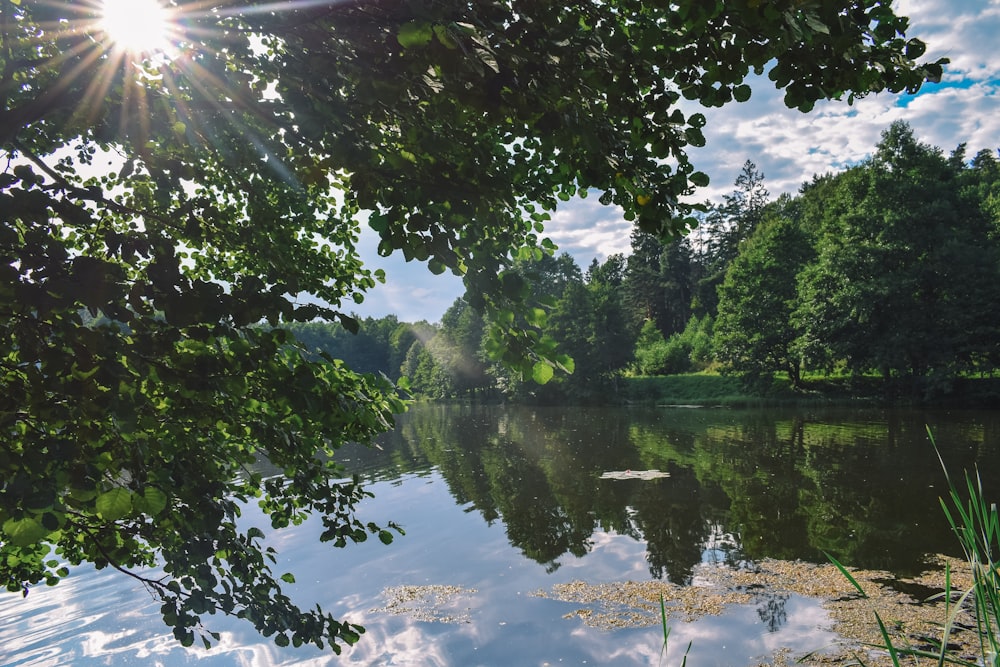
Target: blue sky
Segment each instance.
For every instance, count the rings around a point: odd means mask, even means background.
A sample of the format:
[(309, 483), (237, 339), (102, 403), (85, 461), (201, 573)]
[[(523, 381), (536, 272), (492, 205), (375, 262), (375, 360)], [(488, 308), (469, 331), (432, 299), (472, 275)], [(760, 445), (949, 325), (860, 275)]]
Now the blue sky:
[[(729, 191), (744, 161), (751, 159), (765, 176), (765, 185), (772, 196), (793, 191), (816, 174), (834, 172), (865, 158), (879, 140), (880, 133), (896, 120), (908, 121), (919, 140), (949, 151), (967, 141), (969, 156), (981, 149), (1000, 149), (1000, 0), (902, 0), (895, 3), (896, 12), (910, 17), (910, 35), (928, 43), (927, 59), (950, 58), (942, 84), (926, 86), (915, 96), (881, 94), (870, 96), (850, 106), (844, 101), (820, 102), (809, 115), (784, 108), (782, 93), (761, 79), (748, 102), (704, 111), (708, 119), (706, 148), (688, 151), (697, 168), (711, 176), (712, 184), (696, 195), (696, 201), (718, 201)], [(365, 302), (352, 308), (359, 315), (377, 317), (395, 313), (402, 321), (437, 320), (464, 290), (460, 279), (451, 275), (433, 276), (422, 263), (405, 263), (401, 257), (381, 258), (376, 255), (374, 233), (364, 234), (361, 247), (372, 268), (384, 268), (388, 281), (370, 292)], [(595, 197), (563, 203), (547, 227), (547, 235), (564, 251), (573, 255), (583, 270), (595, 257), (601, 261), (614, 252), (628, 253), (631, 226), (616, 208), (600, 206)]]

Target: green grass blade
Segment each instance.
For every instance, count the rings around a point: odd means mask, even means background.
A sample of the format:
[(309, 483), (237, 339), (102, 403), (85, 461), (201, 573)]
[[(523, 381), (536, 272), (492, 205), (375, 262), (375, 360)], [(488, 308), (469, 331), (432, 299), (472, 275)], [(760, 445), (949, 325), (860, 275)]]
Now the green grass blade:
[(660, 603), (661, 619), (664, 648), (667, 645), (670, 631), (670, 629), (667, 624), (667, 615), (666, 615), (664, 598), (662, 593), (660, 593)]
[(852, 585), (857, 591), (863, 599), (869, 599), (863, 588), (851, 574), (844, 565), (840, 563), (837, 559), (827, 552), (824, 552), (825, 557), (831, 562)]

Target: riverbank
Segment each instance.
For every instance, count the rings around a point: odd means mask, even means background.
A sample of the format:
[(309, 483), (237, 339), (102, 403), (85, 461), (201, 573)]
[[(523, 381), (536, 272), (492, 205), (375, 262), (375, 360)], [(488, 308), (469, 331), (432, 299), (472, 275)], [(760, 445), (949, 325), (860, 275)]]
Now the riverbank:
[(801, 388), (796, 389), (784, 378), (775, 378), (770, 386), (758, 392), (749, 391), (740, 380), (734, 377), (708, 373), (664, 376), (628, 377), (622, 379), (620, 396), (625, 403), (641, 405), (686, 406), (762, 407), (819, 403), (827, 405), (915, 405), (929, 403), (946, 407), (1000, 407), (1000, 378), (963, 378), (929, 392), (917, 393), (903, 383), (886, 384), (880, 377), (826, 376), (805, 379)]

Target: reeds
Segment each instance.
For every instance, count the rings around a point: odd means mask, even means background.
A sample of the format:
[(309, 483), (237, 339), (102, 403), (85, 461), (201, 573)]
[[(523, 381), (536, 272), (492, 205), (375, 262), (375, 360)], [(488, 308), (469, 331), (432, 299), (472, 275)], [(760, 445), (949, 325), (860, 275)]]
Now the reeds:
[[(932, 434), (928, 428), (928, 433), (943, 468), (950, 492), (950, 504), (941, 498), (941, 505), (949, 523), (959, 540), (971, 569), (973, 584), (970, 590), (975, 606), (975, 617), (982, 663), (991, 667), (1000, 664), (1000, 581), (997, 558), (1000, 554), (1000, 516), (996, 503), (988, 503), (984, 496), (981, 478), (977, 470), (974, 477), (966, 471), (965, 478), (967, 499), (963, 499), (949, 475)], [(946, 625), (945, 632), (950, 631), (950, 626)]]
[[(951, 478), (930, 429), (928, 434), (943, 469), (949, 492), (947, 499), (941, 497), (940, 502), (947, 520), (960, 543), (971, 571), (973, 585), (966, 591), (953, 590), (950, 568), (946, 566), (944, 592), (940, 594), (945, 604), (945, 617), (940, 640), (934, 642), (936, 650), (932, 651), (911, 647), (898, 647), (894, 645), (884, 622), (876, 610), (874, 614), (885, 645), (881, 647), (887, 650), (893, 665), (912, 664), (927, 664), (932, 660), (940, 667), (946, 664), (973, 667), (1000, 667), (1000, 574), (997, 559), (1000, 555), (1000, 514), (995, 503), (987, 503), (978, 469), (973, 475), (965, 471), (965, 496)], [(959, 611), (972, 604), (979, 649), (977, 661), (973, 662), (960, 656), (949, 650), (949, 643)], [(827, 553), (827, 556), (864, 599), (868, 597), (862, 587), (841, 563)], [(866, 665), (860, 657), (855, 656), (859, 665)]]

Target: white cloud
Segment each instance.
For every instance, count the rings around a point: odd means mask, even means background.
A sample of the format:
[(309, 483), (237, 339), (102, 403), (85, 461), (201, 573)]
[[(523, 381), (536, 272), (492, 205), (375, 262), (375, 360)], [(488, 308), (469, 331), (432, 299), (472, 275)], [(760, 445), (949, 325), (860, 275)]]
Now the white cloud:
[(546, 234), (559, 246), (560, 252), (567, 252), (573, 256), (584, 271), (593, 258), (603, 261), (611, 254), (629, 252), (630, 247), (629, 236), (633, 225), (622, 218), (622, 212), (619, 207), (602, 205), (594, 195), (583, 199), (575, 199), (561, 205), (547, 225)]

